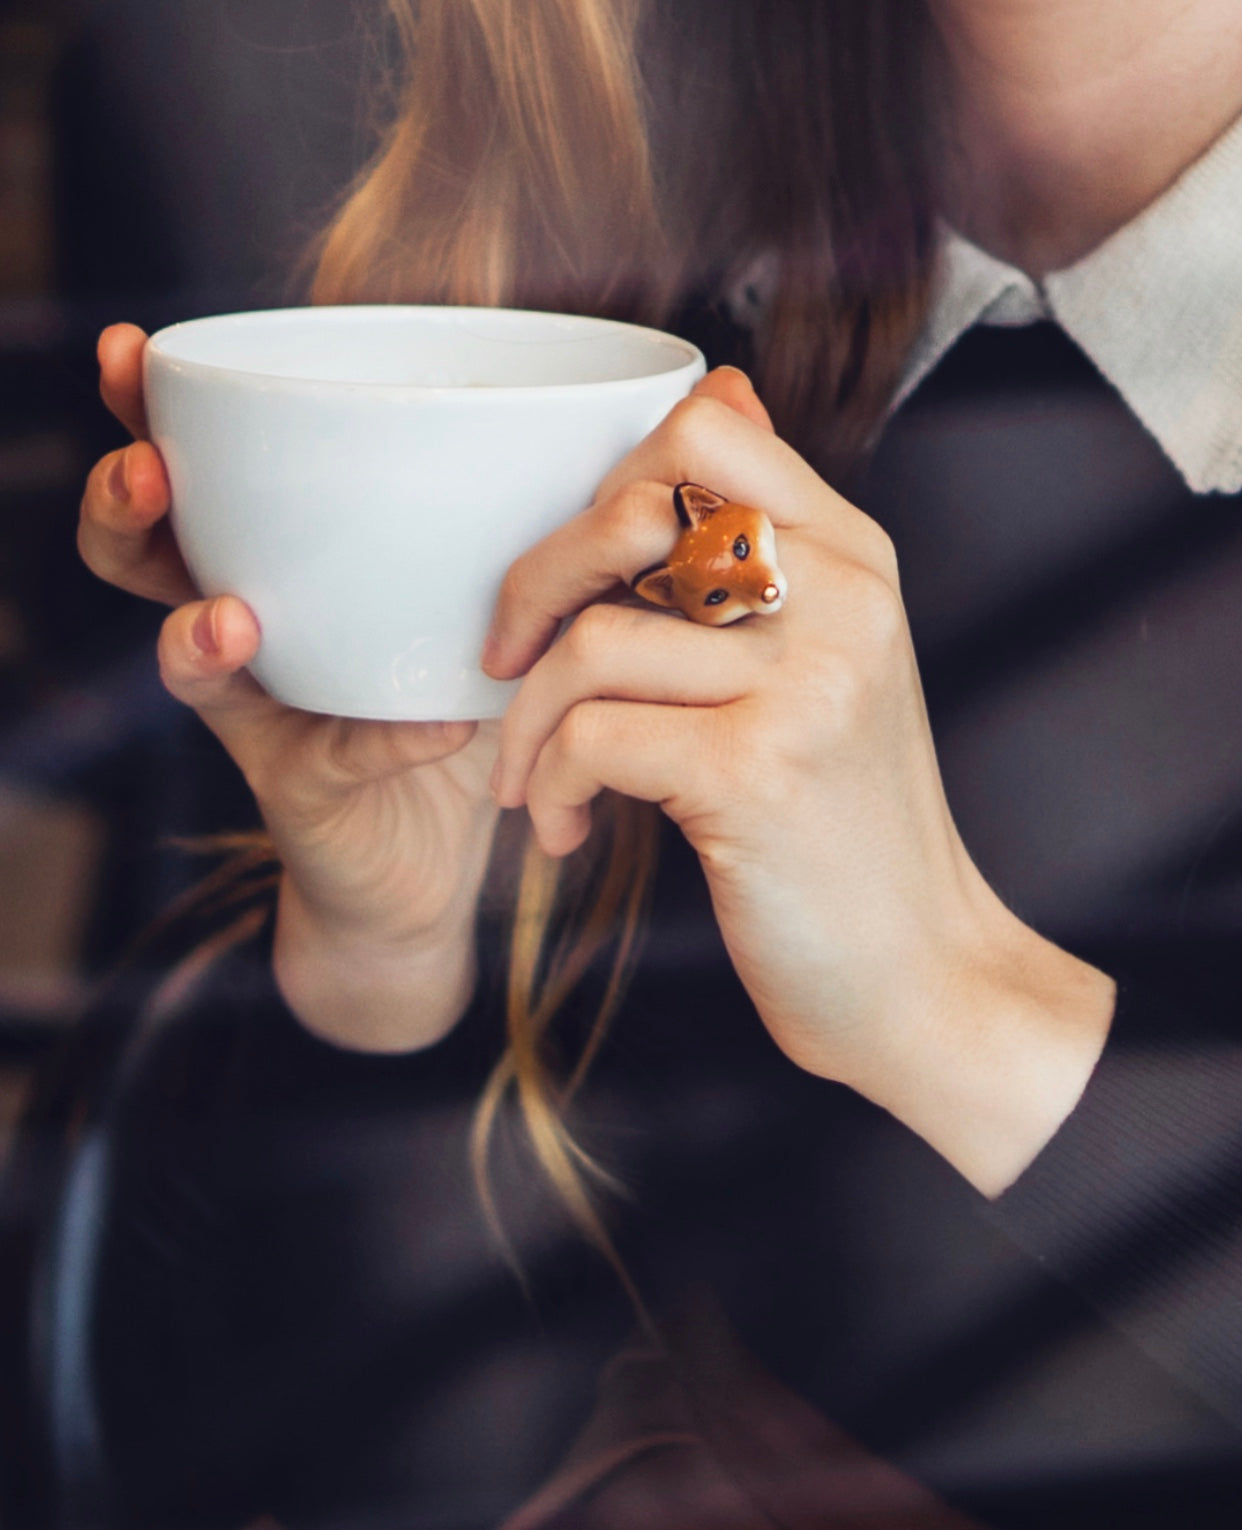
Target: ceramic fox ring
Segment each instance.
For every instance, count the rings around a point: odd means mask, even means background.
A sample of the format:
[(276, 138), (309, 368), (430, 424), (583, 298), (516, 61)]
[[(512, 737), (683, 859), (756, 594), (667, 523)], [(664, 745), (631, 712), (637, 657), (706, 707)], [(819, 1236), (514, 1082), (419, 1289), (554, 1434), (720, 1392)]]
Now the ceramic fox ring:
[(724, 626), (752, 614), (768, 614), (780, 610), (787, 593), (787, 581), (777, 566), (774, 529), (766, 513), (728, 500), (699, 485), (683, 482), (673, 490), (673, 501), (681, 531), (669, 558), (638, 573), (630, 583), (635, 593), (652, 604), (681, 611), (689, 619), (707, 625)]

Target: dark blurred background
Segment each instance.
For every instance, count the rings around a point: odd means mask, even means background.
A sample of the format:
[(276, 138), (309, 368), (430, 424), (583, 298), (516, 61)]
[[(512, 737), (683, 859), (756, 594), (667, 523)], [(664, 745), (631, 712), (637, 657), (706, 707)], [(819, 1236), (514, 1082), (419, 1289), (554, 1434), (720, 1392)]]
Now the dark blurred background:
[(125, 439), (99, 403), (94, 350), (100, 328), (121, 319), (153, 328), (200, 314), (300, 301), (305, 250), (375, 141), (362, 86), (383, 60), (377, 0), (0, 0), (0, 1152), (33, 1070), (71, 1025), (94, 981), (138, 930), (203, 868), (172, 840), (249, 823), (252, 811), (235, 773), (202, 728), (162, 693), (152, 656), (161, 612), (101, 586), (77, 562), (74, 543), (78, 504), (89, 464)]

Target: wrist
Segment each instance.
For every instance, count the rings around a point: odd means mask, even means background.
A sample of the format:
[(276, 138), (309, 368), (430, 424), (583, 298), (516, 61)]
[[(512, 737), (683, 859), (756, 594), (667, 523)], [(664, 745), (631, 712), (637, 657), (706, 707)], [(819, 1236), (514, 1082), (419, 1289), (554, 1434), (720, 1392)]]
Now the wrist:
[(885, 1028), (884, 1040), (846, 1082), (890, 1112), (929, 1143), (983, 1194), (993, 1198), (1008, 1188), (1046, 1146), (1079, 1101), (1106, 1042), (1116, 997), (1112, 979), (1037, 934), (998, 904), (985, 939), (965, 952), (946, 956), (919, 986), (908, 988), (903, 1023)]
[(473, 905), (465, 912), (455, 911), (437, 926), (399, 936), (378, 933), (323, 918), (301, 894), (287, 873), (282, 879), (277, 906), (273, 959), (275, 979), (288, 1006), (306, 1028), (327, 1041), (353, 1050), (400, 1053), (428, 1048), (446, 1036), (468, 1008), (477, 980)]

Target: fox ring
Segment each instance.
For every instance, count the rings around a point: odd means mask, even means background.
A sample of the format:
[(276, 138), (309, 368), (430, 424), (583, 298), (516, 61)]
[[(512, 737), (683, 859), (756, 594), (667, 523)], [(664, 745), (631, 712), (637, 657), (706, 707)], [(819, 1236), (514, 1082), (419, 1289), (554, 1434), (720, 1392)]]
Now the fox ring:
[(765, 512), (728, 500), (694, 483), (680, 483), (673, 491), (673, 502), (681, 531), (668, 559), (641, 571), (630, 583), (635, 593), (652, 604), (681, 611), (689, 620), (722, 627), (752, 614), (770, 614), (779, 610), (787, 597), (787, 581), (777, 565), (774, 528)]

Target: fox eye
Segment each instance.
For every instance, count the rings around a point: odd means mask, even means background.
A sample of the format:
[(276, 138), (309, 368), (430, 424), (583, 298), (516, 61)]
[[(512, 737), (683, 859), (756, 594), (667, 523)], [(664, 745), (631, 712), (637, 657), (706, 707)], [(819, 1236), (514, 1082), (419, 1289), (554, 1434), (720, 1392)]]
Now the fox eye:
[(712, 591), (705, 597), (704, 606), (716, 606), (721, 604), (728, 599), (728, 590), (719, 588)]
[(745, 535), (739, 535), (734, 542), (732, 550), (734, 557), (740, 561), (746, 559), (749, 555), (751, 548), (748, 540)]

